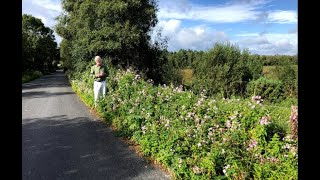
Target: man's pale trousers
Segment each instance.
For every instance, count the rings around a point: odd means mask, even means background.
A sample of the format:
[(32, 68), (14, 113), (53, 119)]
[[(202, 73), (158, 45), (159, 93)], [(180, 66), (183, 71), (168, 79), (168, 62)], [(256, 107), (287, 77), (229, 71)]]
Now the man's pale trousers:
[(94, 98), (95, 106), (97, 105), (97, 101), (100, 94), (102, 92), (103, 97), (105, 97), (106, 93), (106, 83), (105, 81), (101, 81), (101, 82), (94, 81)]

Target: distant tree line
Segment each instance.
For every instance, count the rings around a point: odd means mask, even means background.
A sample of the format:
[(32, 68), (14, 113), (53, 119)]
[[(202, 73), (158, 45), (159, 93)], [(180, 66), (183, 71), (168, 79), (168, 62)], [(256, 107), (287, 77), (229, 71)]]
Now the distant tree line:
[[(278, 100), (286, 99), (284, 97), (297, 97), (297, 68), (293, 66), (298, 64), (297, 56), (281, 55), (262, 55), (252, 54), (246, 49), (241, 51), (238, 46), (228, 43), (216, 43), (212, 48), (207, 51), (183, 50), (184, 49), (174, 52), (170, 52), (164, 50), (166, 56), (168, 60), (164, 66), (165, 72), (163, 79), (165, 83), (172, 83), (176, 85), (183, 84), (183, 77), (180, 70), (187, 69), (191, 69), (193, 72), (193, 77), (192, 84), (185, 84), (186, 89), (191, 89), (197, 93), (201, 93), (204, 89), (208, 95), (215, 95), (219, 94), (224, 97), (229, 97), (233, 95), (244, 97), (265, 91), (269, 92), (268, 99), (276, 101), (278, 96)], [(275, 78), (264, 80), (260, 80), (266, 78), (263, 73), (263, 66), (275, 66), (272, 70), (273, 76)], [(276, 83), (278, 89), (273, 88)], [(278, 93), (272, 92), (278, 90)]]

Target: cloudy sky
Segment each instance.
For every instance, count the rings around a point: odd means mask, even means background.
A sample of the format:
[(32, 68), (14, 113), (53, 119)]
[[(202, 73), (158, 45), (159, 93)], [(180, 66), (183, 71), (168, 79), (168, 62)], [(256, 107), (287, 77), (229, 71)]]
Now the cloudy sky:
[[(212, 47), (215, 42), (229, 42), (238, 44), (241, 49), (247, 48), (253, 53), (270, 55), (275, 54), (287, 54), (292, 55), (297, 54), (297, 0), (159, 0), (158, 5), (159, 11), (157, 14), (159, 22), (154, 30), (155, 33), (157, 29), (162, 29), (162, 35), (169, 37), (168, 46), (168, 50), (175, 51), (181, 49), (206, 50)], [(54, 17), (60, 14), (61, 10), (60, 0), (22, 0), (22, 13), (30, 14), (41, 19), (46, 26), (53, 28), (55, 22)], [(58, 43), (62, 40), (56, 34), (56, 39)]]

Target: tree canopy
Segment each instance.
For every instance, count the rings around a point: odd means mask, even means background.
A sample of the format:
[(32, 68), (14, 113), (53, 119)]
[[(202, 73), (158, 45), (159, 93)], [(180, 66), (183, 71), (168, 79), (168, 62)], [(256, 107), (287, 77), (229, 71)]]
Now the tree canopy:
[(156, 13), (157, 9), (155, 1), (151, 0), (101, 0), (102, 1), (90, 0), (77, 1), (71, 0), (62, 0), (63, 13), (57, 17), (58, 23), (55, 28), (57, 32), (63, 39), (60, 46), (61, 50), (61, 56), (68, 69), (74, 69), (83, 70), (93, 58), (96, 54), (105, 57), (110, 57), (113, 64), (118, 64), (124, 66), (135, 66), (144, 69), (152, 68), (156, 60), (154, 57), (156, 49), (150, 42), (150, 32), (157, 22)]
[(30, 15), (24, 14), (22, 16), (22, 65), (23, 71), (33, 70), (37, 70), (43, 72), (49, 71), (53, 69), (53, 61), (58, 60), (57, 53), (58, 53), (57, 48), (57, 43), (55, 42), (55, 38), (53, 34), (53, 30), (48, 27), (44, 26), (41, 20)]

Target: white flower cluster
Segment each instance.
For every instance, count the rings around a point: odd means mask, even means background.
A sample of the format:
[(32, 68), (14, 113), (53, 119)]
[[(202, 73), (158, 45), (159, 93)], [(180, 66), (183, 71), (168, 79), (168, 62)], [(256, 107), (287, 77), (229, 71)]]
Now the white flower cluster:
[(226, 176), (228, 176), (227, 171), (230, 167), (230, 165), (226, 165), (225, 167), (224, 165), (223, 172)]
[(253, 96), (252, 99), (252, 101), (256, 103), (257, 104), (259, 104), (263, 102), (263, 98), (262, 100), (261, 96)]
[(212, 142), (213, 140), (213, 136), (212, 138), (214, 131), (213, 127), (211, 127), (207, 130), (209, 131), (208, 133), (208, 137)]
[(141, 129), (143, 133), (144, 135), (145, 133), (147, 128), (145, 127), (147, 126), (142, 126)]
[(179, 159), (179, 163), (178, 167), (181, 168), (183, 160), (180, 158)]
[(148, 79), (147, 82), (153, 85), (154, 83), (155, 82), (151, 79)]

